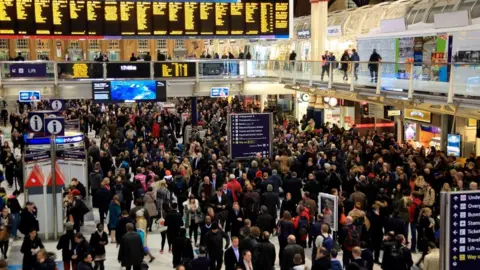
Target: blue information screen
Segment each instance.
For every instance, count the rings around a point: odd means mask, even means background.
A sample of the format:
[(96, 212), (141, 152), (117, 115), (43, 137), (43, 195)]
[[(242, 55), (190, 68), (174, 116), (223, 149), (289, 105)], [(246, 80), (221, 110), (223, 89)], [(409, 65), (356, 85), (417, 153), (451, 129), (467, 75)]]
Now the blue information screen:
[(19, 101), (21, 102), (25, 102), (40, 101), (41, 99), (40, 92), (38, 91), (19, 91)]
[(255, 157), (258, 152), (264, 157), (269, 157), (271, 154), (271, 138), (272, 134), (271, 115), (267, 113), (263, 113), (261, 114), (230, 114), (230, 135), (229, 140), (231, 147), (231, 155), (233, 159), (248, 158)]
[(450, 194), (450, 230), (449, 235), (450, 249), (448, 249), (447, 258), (449, 258), (449, 266), (446, 268), (453, 270), (478, 269), (480, 261), (480, 192), (456, 192)]
[(212, 87), (211, 90), (211, 95), (209, 95), (213, 98), (228, 97), (229, 95), (229, 88), (227, 87)]

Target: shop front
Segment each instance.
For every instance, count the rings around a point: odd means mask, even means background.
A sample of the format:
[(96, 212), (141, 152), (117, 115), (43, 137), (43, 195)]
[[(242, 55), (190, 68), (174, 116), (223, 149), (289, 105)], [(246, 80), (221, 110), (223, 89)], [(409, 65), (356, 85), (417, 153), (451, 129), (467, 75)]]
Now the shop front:
[(436, 150), (440, 150), (441, 140), (440, 115), (435, 115), (430, 112), (422, 110), (414, 109), (404, 109), (404, 138), (406, 142), (416, 147), (422, 147), (422, 146), (426, 148), (435, 147)]

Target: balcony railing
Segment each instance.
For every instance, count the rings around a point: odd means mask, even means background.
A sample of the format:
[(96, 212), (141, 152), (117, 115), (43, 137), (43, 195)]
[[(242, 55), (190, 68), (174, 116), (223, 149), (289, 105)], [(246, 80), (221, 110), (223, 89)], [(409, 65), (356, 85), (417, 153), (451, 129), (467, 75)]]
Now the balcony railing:
[(16, 83), (29, 81), (40, 82), (48, 81), (58, 84), (80, 81), (106, 80), (117, 79), (150, 79), (189, 80), (199, 82), (219, 80), (260, 81), (272, 81), (312, 86), (317, 85), (322, 85), (346, 88), (352, 91), (359, 88), (369, 88), (374, 90), (377, 95), (385, 91), (407, 92), (409, 98), (413, 98), (414, 94), (421, 94), (446, 96), (449, 103), (453, 102), (453, 97), (480, 97), (480, 64), (470, 63), (407, 63), (385, 62), (337, 62), (256, 60), (245, 60), (223, 59), (221, 60), (189, 60), (183, 61), (153, 62), (56, 62), (50, 61), (0, 62), (0, 84)]

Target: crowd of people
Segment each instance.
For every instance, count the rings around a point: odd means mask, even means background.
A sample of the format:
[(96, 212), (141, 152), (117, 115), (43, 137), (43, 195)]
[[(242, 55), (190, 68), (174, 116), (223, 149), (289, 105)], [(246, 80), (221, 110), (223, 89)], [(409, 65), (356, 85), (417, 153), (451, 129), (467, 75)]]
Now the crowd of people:
[[(57, 245), (66, 269), (105, 269), (105, 245), (115, 243), (118, 247), (118, 261), (127, 269), (144, 269), (151, 262), (166, 252), (173, 254), (172, 267), (179, 269), (240, 270), (274, 269), (277, 264), (282, 270), (305, 269), (309, 257), (312, 270), (345, 269), (372, 269), (376, 263), (384, 270), (406, 270), (416, 265), (425, 269), (437, 269), (439, 265), (439, 195), (441, 191), (477, 190), (479, 159), (472, 155), (464, 164), (436, 149), (415, 148), (411, 145), (398, 143), (392, 134), (379, 134), (373, 130), (362, 133), (353, 125), (348, 131), (334, 124), (320, 125), (305, 116), (301, 119), (292, 121), (275, 108), (267, 108), (273, 115), (273, 153), (270, 158), (259, 154), (249, 160), (233, 160), (229, 157), (227, 118), (230, 113), (260, 112), (259, 104), (245, 104), (243, 99), (198, 99), (198, 124), (188, 133), (191, 117), (181, 118), (191, 113), (191, 99), (175, 100), (175, 111), (164, 110), (159, 104), (143, 103), (128, 107), (94, 104), (84, 101), (70, 101), (64, 116), (80, 121), (80, 129), (86, 133), (93, 130), (98, 139), (85, 139), (88, 152), (88, 184), (73, 178), (65, 194), (66, 228)], [(54, 255), (46, 251), (38, 235), (39, 228), (34, 205), (28, 201), (22, 210), (16, 197), (18, 193), (8, 195), (0, 188), (4, 211), (0, 217), (0, 247), (6, 259), (9, 236), (17, 237), (17, 229), (25, 236), (21, 250), (24, 255), (23, 269), (54, 269)], [(85, 214), (91, 210), (88, 198), (100, 214), (100, 221), (89, 240), (82, 234)], [(27, 130), (23, 111), (11, 115), (13, 134), (21, 134)], [(149, 235), (160, 232), (162, 240), (160, 254), (154, 254), (148, 246)], [(5, 147), (1, 153), (8, 181), (8, 157), (16, 151)], [(339, 204), (332, 206), (321, 202), (322, 194), (335, 196)], [(422, 254), (420, 261), (414, 261), (411, 254), (418, 252)], [(48, 102), (42, 102), (37, 108), (48, 107)], [(13, 148), (23, 147), (20, 139)], [(2, 238), (3, 229), (8, 234)]]

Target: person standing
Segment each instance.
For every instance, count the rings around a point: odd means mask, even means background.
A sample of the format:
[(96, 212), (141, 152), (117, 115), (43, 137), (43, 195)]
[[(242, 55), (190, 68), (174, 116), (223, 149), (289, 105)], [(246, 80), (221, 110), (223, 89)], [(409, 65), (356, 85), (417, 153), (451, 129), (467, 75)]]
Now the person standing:
[(198, 257), (191, 261), (191, 269), (200, 270), (209, 270), (210, 268), (210, 260), (206, 255), (206, 249), (204, 246), (200, 246), (198, 252)]
[(100, 185), (103, 179), (103, 175), (101, 171), (101, 167), (99, 162), (96, 162), (94, 166), (94, 171), (89, 174), (89, 181), (92, 197), (93, 195), (92, 201), (93, 207), (98, 207), (98, 203), (96, 199), (97, 197), (97, 192), (100, 188)]
[(225, 270), (234, 270), (240, 263), (243, 260), (242, 255), (239, 249), (239, 240), (237, 236), (233, 236), (231, 240), (231, 246), (225, 251), (224, 258), (225, 266)]
[(343, 78), (344, 81), (348, 81), (348, 67), (349, 63), (347, 62), (351, 61), (350, 57), (348, 53), (348, 50), (345, 50), (341, 58), (341, 69), (343, 72), (344, 73)]
[(74, 252), (76, 245), (76, 243), (74, 239), (74, 231), (73, 229), (74, 227), (72, 222), (66, 222), (65, 225), (66, 232), (60, 238), (57, 244), (57, 250), (62, 250), (62, 260), (64, 265), (64, 269), (66, 270), (75, 269), (75, 265), (72, 261), (73, 252)]
[(21, 215), (19, 229), (20, 232), (25, 235), (29, 234), (30, 231), (31, 233), (31, 229), (35, 229), (35, 231), (39, 231), (39, 224), (38, 220), (36, 216), (36, 211), (34, 203), (30, 201), (26, 202), (26, 207), (22, 210)]
[(110, 191), (106, 188), (104, 183), (103, 182), (100, 184), (100, 188), (96, 193), (95, 197), (96, 195), (97, 206), (99, 210), (100, 219), (100, 223), (104, 224), (105, 219), (108, 213), (109, 207), (111, 200), (111, 196)]
[(262, 239), (260, 240), (255, 252), (254, 253), (254, 268), (257, 269), (270, 270), (274, 269), (276, 254), (275, 246), (270, 241), (270, 233), (266, 231), (262, 234)]
[(172, 246), (173, 264), (174, 268), (181, 264), (183, 264), (188, 265), (194, 258), (193, 248), (192, 247), (191, 240), (186, 237), (186, 230), (185, 228), (181, 228), (178, 235), (175, 240)]
[(117, 224), (118, 221), (121, 215), (121, 208), (118, 195), (115, 195), (112, 200), (109, 207), (109, 213), (108, 211), (109, 218), (108, 227), (110, 234), (112, 244), (113, 243), (115, 243), (115, 232)]
[(24, 255), (22, 265), (22, 270), (35, 270), (36, 261), (36, 255), (40, 250), (44, 248), (44, 246), (41, 240), (37, 234), (37, 230), (33, 228), (29, 228), (31, 229), (27, 230), (28, 233), (24, 239), (21, 247), (21, 251)]
[(92, 263), (93, 259), (92, 254), (87, 254), (83, 261), (79, 262), (76, 269), (79, 270), (94, 270), (93, 266), (92, 268)]
[(13, 194), (9, 195), (8, 198), (7, 202), (7, 206), (10, 210), (10, 214), (12, 215), (13, 222), (12, 220), (12, 228), (11, 233), (14, 240), (18, 240), (17, 233), (18, 228), (20, 224), (20, 217), (21, 207), (17, 198), (17, 197), (19, 193), (18, 191), (14, 191)]
[(330, 59), (328, 52), (329, 51), (325, 51), (325, 53), (326, 54), (322, 55), (322, 66), (321, 81), (323, 81), (324, 75), (326, 71), (328, 77), (329, 77)]
[(224, 249), (222, 249), (223, 245), (223, 238), (226, 242), (225, 249), (227, 249), (229, 245), (229, 237), (224, 231), (219, 229), (218, 223), (213, 223), (210, 231), (206, 233), (205, 238), (205, 244), (207, 248), (209, 257), (211, 261), (211, 270), (219, 270), (222, 268), (224, 253)]
[(97, 269), (103, 270), (105, 269), (104, 264), (104, 262), (106, 258), (106, 252), (105, 247), (108, 243), (108, 236), (106, 232), (104, 230), (104, 226), (102, 223), (98, 223), (100, 224), (97, 224), (97, 231), (93, 233), (92, 234), (90, 240), (90, 245), (92, 249), (95, 265), (95, 270), (99, 270)]
[(128, 270), (141, 270), (141, 263), (143, 262), (144, 254), (144, 250), (142, 242), (140, 235), (135, 232), (133, 223), (127, 223), (126, 226), (127, 233), (123, 236), (121, 241), (118, 255), (118, 259), (124, 267)]
[(353, 64), (352, 68), (354, 68), (354, 76), (355, 80), (358, 80), (357, 72), (359, 64), (360, 58), (356, 50), (357, 49), (352, 49), (352, 54), (350, 58), (351, 62), (357, 62)]
[(368, 66), (370, 71), (371, 77), (371, 82), (377, 82), (378, 78), (378, 65), (379, 67), (378, 61), (379, 63), (382, 59), (382, 57), (377, 53), (376, 49), (373, 49), (373, 51), (370, 57)]
[[(184, 224), (182, 215), (177, 211), (177, 203), (172, 203), (171, 206), (172, 207), (171, 211), (166, 214), (165, 219), (164, 226), (167, 227), (167, 239), (170, 247), (168, 252), (172, 252), (171, 246), (180, 232), (180, 228), (185, 225)], [(163, 249), (159, 252), (163, 254)]]
[(295, 254), (300, 254), (302, 257), (302, 264), (306, 263), (305, 262), (305, 257), (304, 248), (296, 243), (296, 238), (293, 234), (288, 237), (288, 244), (285, 248), (283, 252), (283, 254), (281, 258), (281, 265), (280, 265), (282, 270), (287, 270), (292, 269), (294, 265), (293, 266), (294, 261), (293, 261)]

